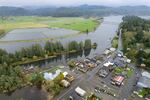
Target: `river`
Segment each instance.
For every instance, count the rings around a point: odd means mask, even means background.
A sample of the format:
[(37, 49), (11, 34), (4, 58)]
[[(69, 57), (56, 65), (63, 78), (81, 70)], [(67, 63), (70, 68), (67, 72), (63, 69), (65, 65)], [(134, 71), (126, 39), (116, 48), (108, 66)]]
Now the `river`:
[[(91, 39), (94, 44), (95, 41), (98, 45), (96, 49), (95, 50), (93, 49), (86, 52), (82, 54), (81, 53), (77, 54), (78, 53), (74, 54), (71, 54), (67, 56), (61, 56), (57, 58), (47, 60), (33, 63), (31, 63), (35, 66), (41, 66), (39, 67), (48, 66), (54, 66), (60, 64), (61, 64), (65, 65), (67, 60), (73, 59), (77, 59), (75, 58), (80, 59), (87, 57), (85, 56), (91, 57), (96, 54), (102, 54), (105, 49), (111, 47), (111, 41), (113, 38), (117, 33), (118, 27), (120, 23), (122, 20), (122, 16), (108, 16), (110, 17), (105, 17), (103, 22), (101, 24), (96, 30), (97, 31), (91, 32), (87, 34), (78, 35), (74, 37), (64, 38), (66, 39), (60, 39), (60, 41), (64, 43), (65, 44), (66, 44), (70, 41), (76, 40), (77, 41), (82, 41), (86, 39)], [(30, 63), (29, 65), (31, 65)]]
[[(61, 56), (56, 58), (43, 61), (32, 63), (28, 65), (33, 65), (42, 67), (46, 66), (50, 66), (50, 67), (61, 64), (65, 65), (67, 60), (72, 59), (78, 59), (85, 58), (85, 56), (87, 56), (91, 57), (97, 54), (102, 54), (105, 49), (111, 47), (111, 41), (116, 34), (117, 34), (116, 32), (120, 23), (122, 20), (122, 16), (107, 16), (109, 17), (104, 17), (104, 21), (101, 24), (96, 30), (96, 31), (86, 34), (78, 35), (74, 37), (63, 38), (59, 40), (65, 44), (69, 42), (70, 41), (74, 40), (78, 41), (82, 41), (86, 39), (90, 39), (93, 41), (91, 42), (96, 42), (98, 44), (97, 49), (85, 52), (86, 53), (80, 54), (74, 54), (67, 56)], [(21, 98), (25, 98), (21, 100), (44, 100), (45, 96), (42, 91), (39, 90), (34, 88), (23, 88), (21, 89), (16, 91), (10, 95), (0, 95), (0, 100), (20, 100), (20, 99)], [(18, 47), (16, 47), (12, 46), (17, 44), (0, 44), (0, 48), (8, 49), (6, 50), (8, 51), (14, 49), (12, 48), (18, 49)], [(25, 44), (25, 46), (30, 44), (27, 43), (23, 43)], [(39, 44), (43, 45), (45, 43), (43, 42)], [(25, 67), (27, 66), (26, 64)]]

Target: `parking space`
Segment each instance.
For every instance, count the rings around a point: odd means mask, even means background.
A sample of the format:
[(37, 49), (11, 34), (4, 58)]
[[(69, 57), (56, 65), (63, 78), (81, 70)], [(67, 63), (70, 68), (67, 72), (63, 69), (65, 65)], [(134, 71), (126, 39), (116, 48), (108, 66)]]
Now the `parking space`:
[[(119, 55), (119, 57), (117, 51), (113, 51), (107, 55), (98, 55), (92, 58), (86, 58), (82, 60), (78, 61), (76, 61), (76, 69), (75, 67), (72, 71), (71, 69), (72, 75), (73, 73), (76, 75), (76, 79), (72, 86), (71, 85), (72, 89), (68, 90), (67, 94), (66, 94), (62, 97), (66, 99), (63, 100), (67, 100), (68, 96), (70, 96), (74, 99), (72, 100), (82, 100), (82, 97), (80, 96), (74, 91), (77, 86), (81, 87), (82, 89), (86, 91), (86, 96), (84, 96), (84, 98), (89, 96), (92, 93), (101, 98), (105, 98), (105, 100), (117, 100), (123, 92), (122, 92), (127, 84), (128, 82), (128, 78), (130, 78), (131, 77), (127, 75), (132, 74), (130, 70), (130, 69), (134, 69), (130, 67), (132, 65), (124, 61), (128, 58)], [(126, 94), (128, 94), (127, 92)]]

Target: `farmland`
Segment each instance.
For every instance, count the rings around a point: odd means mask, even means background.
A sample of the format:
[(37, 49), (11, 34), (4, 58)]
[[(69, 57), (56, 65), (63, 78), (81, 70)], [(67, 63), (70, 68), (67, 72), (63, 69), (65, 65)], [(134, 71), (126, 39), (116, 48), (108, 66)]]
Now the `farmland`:
[(39, 28), (43, 27), (50, 28), (63, 28), (75, 30), (82, 32), (87, 32), (94, 31), (95, 29), (99, 24), (100, 23), (96, 20), (91, 18), (87, 19), (79, 17), (63, 17), (59, 18), (55, 17), (45, 17), (29, 16), (18, 16), (20, 17), (16, 16), (18, 17), (10, 17), (0, 18), (0, 28), (1, 30), (5, 30), (5, 32), (12, 31), (10, 30), (21, 28)]

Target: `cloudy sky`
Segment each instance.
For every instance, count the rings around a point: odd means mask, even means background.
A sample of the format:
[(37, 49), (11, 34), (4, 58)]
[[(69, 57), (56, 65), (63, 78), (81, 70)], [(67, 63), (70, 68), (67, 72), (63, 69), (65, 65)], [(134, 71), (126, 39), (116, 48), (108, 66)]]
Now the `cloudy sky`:
[(114, 6), (130, 5), (145, 5), (150, 6), (150, 0), (0, 0), (0, 5), (3, 6), (28, 6), (35, 5), (37, 6), (42, 5), (46, 5), (61, 6), (73, 6), (85, 4), (94, 5), (99, 5)]

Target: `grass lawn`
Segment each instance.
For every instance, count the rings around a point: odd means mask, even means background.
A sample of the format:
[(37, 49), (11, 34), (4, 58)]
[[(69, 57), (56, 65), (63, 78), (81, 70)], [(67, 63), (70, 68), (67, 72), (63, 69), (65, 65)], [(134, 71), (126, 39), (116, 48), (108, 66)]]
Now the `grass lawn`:
[(150, 93), (150, 88), (145, 89), (147, 88), (142, 88), (144, 89), (140, 90), (138, 94), (142, 96), (143, 97), (144, 97)]
[(133, 69), (131, 69), (127, 71), (127, 76), (130, 77), (131, 77), (133, 73)]
[(125, 72), (127, 77), (131, 77), (133, 73), (133, 69), (129, 68), (126, 68), (129, 70), (125, 70), (127, 69), (121, 67), (117, 67), (116, 69), (115, 67), (114, 74), (121, 74)]
[(119, 74), (123, 72), (124, 70), (125, 69), (121, 67), (117, 67), (116, 69), (115, 67), (115, 74)]
[(49, 28), (54, 27), (70, 29), (77, 30), (81, 32), (86, 32), (88, 29), (89, 33), (90, 31), (94, 31), (97, 26), (99, 25), (99, 22), (94, 19), (88, 18), (90, 19), (87, 19), (79, 17), (63, 17), (59, 18), (53, 17), (45, 17), (29, 16), (21, 16), (19, 17), (9, 17), (4, 20), (0, 19), (0, 29), (4, 29), (7, 32), (17, 28), (32, 28), (47, 27)]

